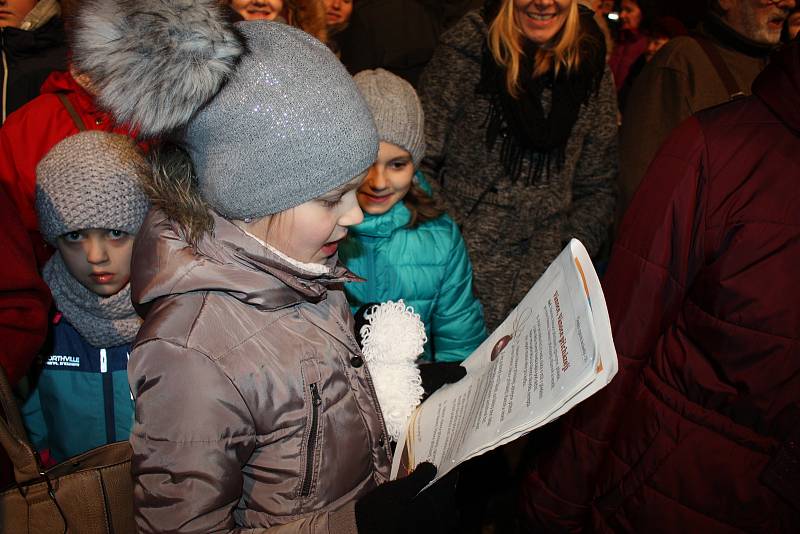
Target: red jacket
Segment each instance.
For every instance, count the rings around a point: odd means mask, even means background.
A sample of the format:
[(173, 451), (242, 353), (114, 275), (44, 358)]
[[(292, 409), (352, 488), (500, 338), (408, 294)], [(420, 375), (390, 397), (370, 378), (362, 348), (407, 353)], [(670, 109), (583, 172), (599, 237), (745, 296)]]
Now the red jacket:
[[(6, 373), (12, 386), (23, 376), (44, 342), (48, 329), (48, 314), (50, 306), (50, 292), (39, 274), (29, 237), (22, 225), (11, 202), (5, 193), (0, 187), (0, 226), (3, 230), (0, 234), (0, 249), (3, 255), (0, 264), (0, 365)], [(13, 467), (4, 450), (0, 449), (0, 488), (13, 481)]]
[(89, 129), (109, 131), (125, 134), (130, 133), (127, 128), (116, 127), (111, 117), (97, 108), (92, 96), (79, 86), (68, 72), (55, 71), (49, 76), (42, 87), (40, 95), (10, 115), (0, 130), (0, 182), (16, 206), (23, 223), (30, 234), (40, 266), (44, 264), (51, 252), (38, 233), (38, 224), (35, 208), (35, 168), (39, 161), (56, 144), (68, 136), (76, 134), (79, 130), (56, 94), (64, 92)]
[(618, 92), (623, 87), (632, 67), (641, 56), (647, 51), (648, 39), (642, 34), (637, 31), (632, 31), (626, 30), (621, 32), (618, 40), (616, 41), (609, 60), (609, 65), (614, 76), (615, 86)]
[(13, 385), (23, 376), (44, 342), (48, 329), (48, 315), (51, 300), (49, 290), (38, 273), (32, 246), (8, 196), (0, 188), (0, 226), (3, 230), (0, 234), (0, 248), (4, 257), (0, 264), (0, 344), (0, 363)]
[(756, 80), (752, 97), (707, 110), (683, 123), (665, 143), (645, 178), (624, 221), (604, 283), (621, 372), (607, 389), (584, 403), (563, 420), (555, 440), (544, 447), (523, 485), (521, 502), (532, 529), (655, 532), (800, 532), (800, 289), (800, 54), (800, 44), (796, 40)]

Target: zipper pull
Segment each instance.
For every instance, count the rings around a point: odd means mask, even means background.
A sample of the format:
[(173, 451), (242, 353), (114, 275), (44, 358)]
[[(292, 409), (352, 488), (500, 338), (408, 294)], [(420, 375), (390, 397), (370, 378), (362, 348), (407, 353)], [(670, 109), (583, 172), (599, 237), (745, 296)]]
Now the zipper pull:
[(312, 399), (314, 406), (319, 406), (322, 402), (321, 396), (319, 395), (318, 388), (316, 383), (311, 383), (310, 386), (311, 393)]
[(100, 372), (105, 374), (108, 370), (106, 349), (104, 349), (106, 348), (100, 349)]

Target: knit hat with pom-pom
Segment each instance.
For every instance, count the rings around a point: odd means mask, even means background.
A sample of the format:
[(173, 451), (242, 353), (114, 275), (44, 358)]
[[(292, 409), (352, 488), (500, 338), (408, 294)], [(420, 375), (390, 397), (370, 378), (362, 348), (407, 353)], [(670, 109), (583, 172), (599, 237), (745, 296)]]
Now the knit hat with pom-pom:
[(254, 219), (292, 208), (343, 185), (367, 170), (377, 155), (377, 134), (370, 112), (347, 71), (326, 46), (302, 31), (277, 22), (247, 21), (231, 25), (221, 13), (218, 0), (85, 0), (75, 21), (73, 57), (79, 71), (88, 75), (97, 90), (99, 102), (120, 120), (129, 123), (145, 134), (163, 136), (175, 132), (191, 157), (201, 198), (226, 219)]
[(149, 204), (141, 185), (141, 180), (150, 171), (144, 156), (131, 137), (99, 131), (86, 131), (67, 138), (55, 145), (39, 163), (36, 169), (36, 207), (41, 233), (48, 242), (55, 245), (58, 237), (69, 232), (97, 228), (121, 230), (132, 235), (136, 234), (149, 208)]

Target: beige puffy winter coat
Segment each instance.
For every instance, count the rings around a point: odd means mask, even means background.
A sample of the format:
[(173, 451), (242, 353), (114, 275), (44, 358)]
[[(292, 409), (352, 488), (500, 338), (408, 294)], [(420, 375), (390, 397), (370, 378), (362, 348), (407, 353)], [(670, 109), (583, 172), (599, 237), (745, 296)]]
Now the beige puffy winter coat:
[(136, 403), (136, 419), (131, 438), (135, 484), (135, 512), (140, 532), (270, 532), (338, 533), (355, 532), (354, 501), (388, 478), (391, 453), (372, 384), (352, 332), (353, 322), (341, 286), (344, 281), (356, 278), (341, 266), (333, 265), (330, 275), (314, 275), (270, 252), (233, 224), (215, 215), (215, 232), (202, 238), (195, 254), (173, 222), (158, 210), (150, 211), (135, 244), (132, 283), (134, 303), (145, 318), (130, 359), (129, 380)]

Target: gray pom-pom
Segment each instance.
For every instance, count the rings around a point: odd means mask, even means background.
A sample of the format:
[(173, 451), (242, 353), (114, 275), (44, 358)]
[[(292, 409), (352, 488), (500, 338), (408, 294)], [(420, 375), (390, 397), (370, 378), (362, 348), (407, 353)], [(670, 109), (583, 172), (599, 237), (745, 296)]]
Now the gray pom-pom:
[(162, 135), (186, 124), (196, 111), (213, 97), (230, 74), (244, 49), (242, 41), (222, 15), (218, 0), (87, 0), (82, 2), (75, 20), (73, 40), (73, 62), (78, 71), (89, 76), (96, 91), (100, 106), (111, 113), (118, 121), (138, 128), (140, 136), (146, 137)]

